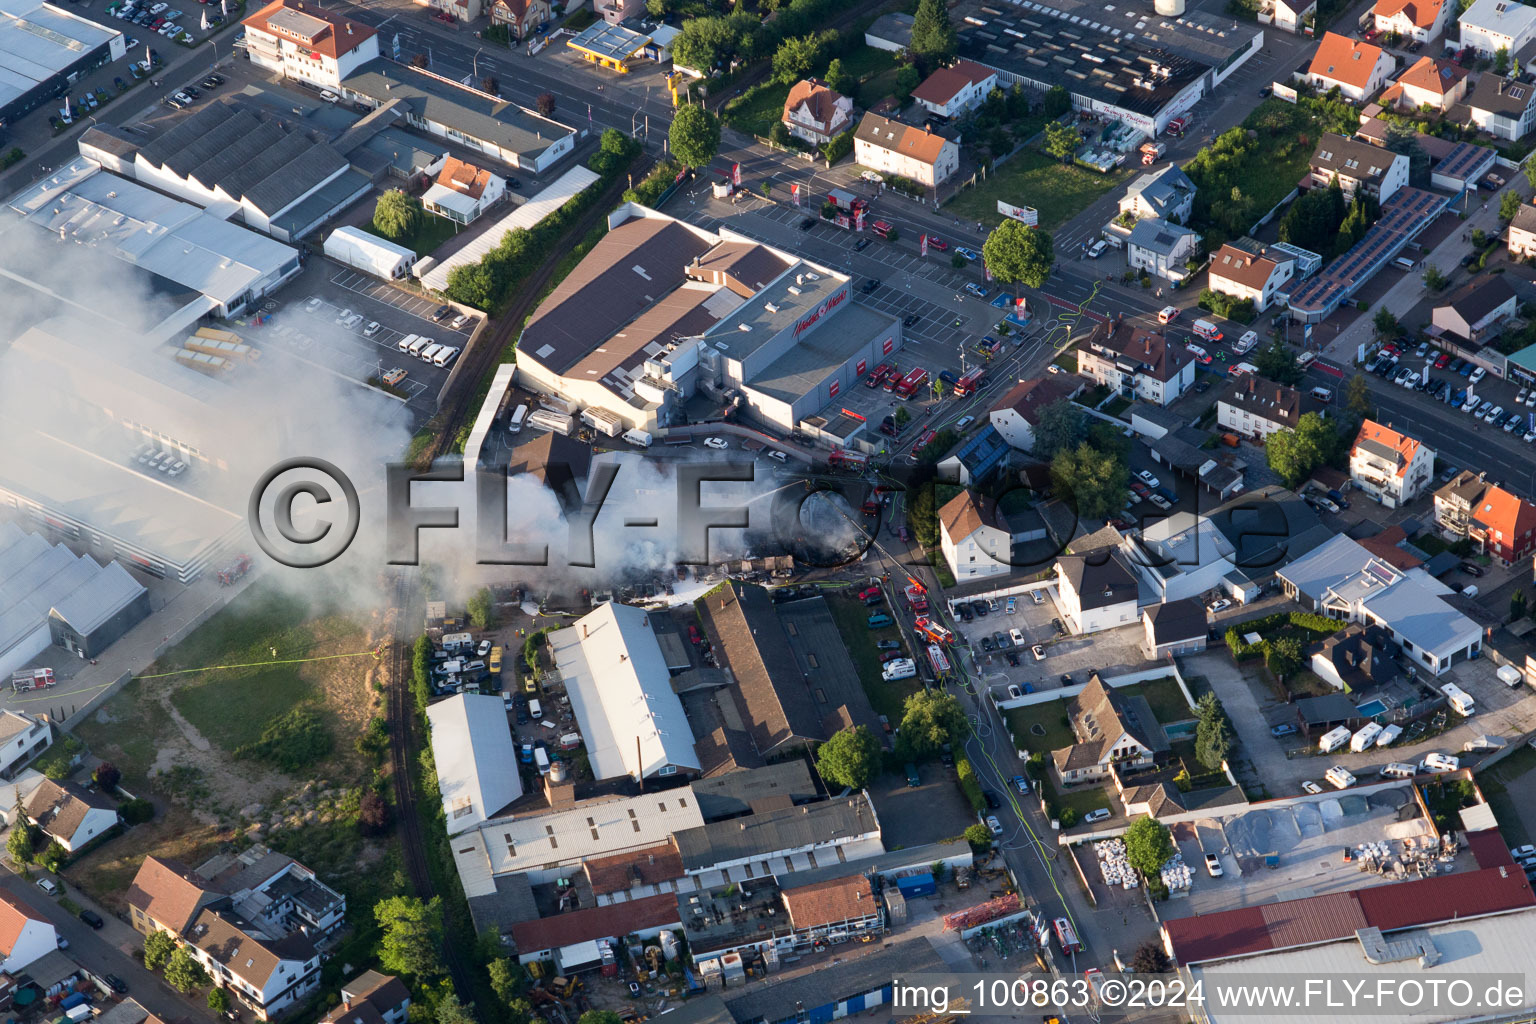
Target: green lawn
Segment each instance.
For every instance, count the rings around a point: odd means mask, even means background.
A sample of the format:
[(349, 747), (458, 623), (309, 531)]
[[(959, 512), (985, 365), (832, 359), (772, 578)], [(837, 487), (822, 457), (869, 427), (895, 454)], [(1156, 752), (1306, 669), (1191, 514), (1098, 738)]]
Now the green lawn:
[(1147, 700), (1155, 716), (1161, 724), (1187, 720), (1195, 716), (1194, 710), (1189, 707), (1176, 681), (1171, 676), (1144, 682), (1129, 687), (1117, 688), (1117, 692), (1127, 695), (1139, 695)]
[(876, 642), (883, 640), (902, 640), (896, 625), (874, 630), (868, 629), (867, 620), (871, 610), (855, 599), (852, 587), (841, 591), (826, 593), (826, 599), (868, 697), (876, 713), (886, 715), (893, 729), (899, 726), (906, 697), (923, 689), (922, 680), (917, 677), (897, 682), (884, 682)]
[(1047, 773), (1038, 780), (1044, 798), (1058, 809), (1058, 813), (1070, 808), (1076, 811), (1079, 821), (1087, 813), (1100, 808), (1114, 809), (1108, 792), (1103, 788), (1081, 788), (1065, 794), (1056, 790), (1051, 774)]
[(854, 52), (841, 58), (844, 71), (858, 81), (863, 82), (874, 76), (896, 70), (898, 66), (896, 55), (890, 51), (868, 46), (858, 46)]
[(724, 117), (727, 123), (741, 131), (763, 137), (767, 137), (773, 125), (782, 119), (784, 107), (791, 85), (769, 82), (753, 86), (742, 95), (727, 102), (724, 108)]
[[(1039, 752), (1049, 757), (1051, 751), (1072, 745), (1076, 740), (1066, 722), (1066, 702), (1057, 700), (1035, 705), (1005, 711), (1005, 718), (1016, 742), (1030, 753)], [(1033, 726), (1039, 726), (1044, 733), (1036, 733)]]
[(310, 603), (285, 591), (259, 584), (252, 587), (160, 658), (146, 674), (231, 663), (270, 660), (270, 647), (277, 646), (288, 652), (307, 650), (313, 638), (305, 624), (311, 612)]
[(886, 98), (896, 94), (897, 70), (893, 68), (879, 73), (860, 83), (855, 99), (856, 105), (863, 109), (870, 109)]
[[(455, 222), (436, 215), (424, 212), (421, 223), (414, 235), (397, 243), (411, 250), (421, 256), (429, 255), (455, 234), (459, 227)], [(382, 233), (376, 230), (371, 222), (365, 222), (360, 226), (367, 232), (381, 238), (385, 237)]]
[(1032, 149), (1025, 149), (1014, 156), (975, 187), (961, 192), (944, 206), (947, 211), (963, 218), (994, 226), (1003, 219), (996, 209), (999, 200), (1014, 204), (1031, 206), (1039, 211), (1041, 228), (1052, 232), (1104, 194), (1122, 185), (1133, 173), (1125, 169), (1105, 174), (1066, 164)]
[[(226, 674), (215, 675), (204, 682), (179, 689), (171, 697), (172, 705), (207, 738), (231, 754), (242, 745), (256, 742), (269, 721), (312, 695), (312, 687), (293, 670), (286, 667), (243, 672), (236, 681)], [(238, 703), (238, 713), (231, 713), (231, 703)], [(238, 694), (232, 692), (232, 682), (238, 687)]]

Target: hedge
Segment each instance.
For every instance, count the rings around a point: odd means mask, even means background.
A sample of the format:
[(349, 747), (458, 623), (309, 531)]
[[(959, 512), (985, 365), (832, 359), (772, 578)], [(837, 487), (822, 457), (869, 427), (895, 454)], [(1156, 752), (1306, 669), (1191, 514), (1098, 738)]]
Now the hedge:
[(959, 784), (962, 791), (968, 801), (977, 813), (983, 812), (986, 807), (986, 802), (974, 769), (970, 761), (964, 757), (960, 757), (955, 760)]

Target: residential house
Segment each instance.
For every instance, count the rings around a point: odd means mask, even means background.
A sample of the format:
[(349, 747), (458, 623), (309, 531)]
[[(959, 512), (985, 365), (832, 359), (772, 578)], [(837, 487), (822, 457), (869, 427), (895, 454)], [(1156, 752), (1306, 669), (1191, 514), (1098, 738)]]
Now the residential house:
[(1445, 31), (1457, 6), (1452, 0), (1376, 0), (1373, 10), (1374, 26), (1381, 33), (1397, 33), (1404, 45), (1412, 42), (1427, 43)]
[(17, 975), (40, 957), (57, 949), (58, 937), (54, 926), (47, 917), (33, 910), (10, 892), (0, 892), (0, 959), (0, 972), (10, 975)]
[(151, 855), (143, 861), (126, 895), (132, 927), (146, 936), (160, 930), (177, 936), (186, 931), (202, 909), (225, 898), (225, 894), (212, 887), (196, 873), (175, 861)]
[(210, 888), (227, 895), (235, 910), (273, 935), (300, 933), (315, 939), (337, 932), (345, 922), (346, 898), (322, 882), (313, 871), (288, 856), (258, 844), (235, 854), (220, 854), (199, 866), (196, 873)]
[(52, 743), (52, 729), (48, 721), (36, 718), (23, 712), (6, 710), (0, 712), (0, 779), (13, 780), (21, 770)]
[(1423, 56), (1383, 92), (1379, 100), (1382, 106), (1410, 112), (1427, 107), (1435, 111), (1444, 112), (1464, 99), (1467, 93), (1470, 70), (1449, 60)]
[(855, 160), (859, 164), (877, 171), (899, 175), (929, 187), (934, 187), (950, 178), (959, 167), (959, 145), (956, 140), (934, 131), (910, 125), (873, 113), (867, 113), (857, 127), (855, 138)]
[(266, 70), (322, 88), (338, 89), (343, 81), (364, 64), (380, 56), (377, 30), (316, 4), (306, 4), (301, 0), (275, 0), (243, 20), (247, 55), (252, 63)]
[(1142, 219), (1137, 222), (1126, 242), (1127, 261), (1130, 267), (1173, 282), (1182, 281), (1191, 275), (1185, 263), (1197, 257), (1200, 244), (1200, 235), (1193, 230), (1163, 219)]
[(1481, 346), (1500, 332), (1503, 321), (1516, 313), (1517, 296), (1506, 275), (1483, 275), (1473, 279), (1450, 295), (1444, 302), (1433, 307), (1431, 320), (1434, 327), (1473, 347)]
[(468, 225), (499, 203), (505, 195), (506, 183), (504, 178), (450, 155), (446, 157), (443, 167), (434, 183), (422, 196), (422, 206), (426, 210), (462, 225)]
[(1274, 28), (1295, 34), (1310, 33), (1309, 17), (1315, 13), (1318, 0), (1262, 0), (1259, 16), (1260, 23), (1268, 23)]
[(1292, 279), (1296, 266), (1296, 259), (1278, 249), (1261, 250), (1256, 254), (1226, 242), (1214, 255), (1209, 266), (1208, 285), (1211, 289), (1238, 300), (1249, 299), (1257, 312), (1263, 312), (1282, 295), (1282, 289)]
[(976, 433), (951, 455), (942, 460), (937, 466), (942, 479), (967, 487), (981, 484), (1004, 467), (1011, 449), (1000, 433), (988, 423), (985, 427)]
[(1520, 257), (1536, 256), (1536, 204), (1523, 202), (1510, 224), (1507, 237), (1507, 247), (1511, 256)]
[(1350, 474), (1355, 487), (1389, 508), (1400, 507), (1424, 494), (1432, 480), (1435, 452), (1416, 439), (1368, 419), (1362, 425), (1350, 453)]
[(26, 799), (26, 813), (35, 825), (69, 852), (77, 852), (119, 823), (116, 801), (100, 793), (89, 791), (74, 782), (59, 783), (46, 778)]
[(968, 489), (955, 496), (941, 508), (938, 515), (942, 553), (956, 580), (960, 582), (1008, 572), (1012, 567), (1010, 530), (1006, 520), (992, 499), (975, 495)]
[(1480, 656), (1485, 629), (1447, 601), (1448, 590), (1421, 569), (1404, 571), (1373, 555), (1369, 550), (1345, 535), (1336, 535), (1306, 555), (1281, 568), (1278, 574), (1284, 592), (1307, 610), (1345, 622), (1384, 627), (1402, 652), (1431, 674), (1439, 675), (1458, 662)]
[(1065, 554), (1058, 557), (1054, 566), (1058, 586), (1059, 606), (1065, 622), (1074, 634), (1088, 634), (1134, 622), (1138, 617), (1138, 592), (1137, 577), (1128, 566), (1121, 549), (1111, 547), (1083, 554)]
[(1320, 92), (1327, 92), (1336, 87), (1340, 89), (1341, 95), (1359, 104), (1383, 87), (1395, 66), (1395, 58), (1378, 46), (1329, 31), (1325, 33), (1304, 76), (1307, 82)]
[(1034, 442), (1034, 428), (1039, 424), (1042, 411), (1057, 402), (1070, 400), (1082, 391), (1086, 384), (1078, 377), (1064, 373), (1047, 373), (1039, 377), (1020, 382), (1008, 391), (992, 408), (989, 414), (992, 425), (1012, 449), (1023, 451), (1032, 450)]
[(1536, 554), (1536, 505), (1486, 480), (1484, 474), (1464, 470), (1434, 493), (1435, 523), (1447, 537), (1469, 537), (1478, 543), (1480, 550), (1507, 566), (1524, 562)]
[(1159, 218), (1180, 223), (1186, 222), (1192, 210), (1196, 187), (1189, 177), (1176, 165), (1170, 164), (1158, 170), (1141, 174), (1130, 185), (1118, 204), (1120, 214), (1136, 218)]
[[(1471, 123), (1497, 137), (1509, 141), (1518, 141), (1536, 128), (1536, 85), (1508, 78), (1490, 72), (1483, 74), (1472, 88), (1466, 98)], [(1536, 9), (1512, 2), (1511, 7), (1518, 7), (1536, 17)]]
[(796, 83), (791, 89), (784, 104), (781, 120), (791, 135), (815, 145), (823, 145), (852, 127), (853, 100), (831, 89), (819, 79), (809, 78)]
[(1507, 0), (1475, 0), (1472, 4), (1458, 15), (1461, 47), (1472, 47), (1483, 59), (1493, 59), (1501, 49), (1513, 56), (1522, 51), (1531, 40), (1536, 38), (1536, 8)]
[(998, 82), (996, 71), (970, 61), (962, 60), (949, 67), (937, 69), (913, 91), (912, 98), (931, 114), (948, 119), (953, 119), (981, 106)]
[[(647, 13), (644, 0), (597, 0), (595, 11), (608, 25), (619, 26), (632, 19), (644, 17)], [(709, 69), (697, 69), (702, 73), (707, 73)]]
[(1095, 325), (1087, 340), (1078, 349), (1078, 373), (1126, 395), (1159, 405), (1168, 405), (1194, 385), (1195, 357), (1181, 344), (1172, 344), (1164, 334), (1119, 320), (1108, 320)]
[(1253, 374), (1246, 374), (1229, 382), (1218, 399), (1217, 425), (1221, 428), (1249, 438), (1263, 439), (1281, 429), (1295, 429), (1300, 417), (1308, 412), (1326, 413), (1326, 407), (1299, 390), (1278, 384)]
[(842, 941), (849, 936), (878, 931), (883, 926), (884, 916), (880, 901), (875, 896), (869, 878), (861, 873), (784, 889), (782, 897), (797, 946), (810, 946), (817, 942)]
[(513, 39), (520, 42), (533, 35), (540, 25), (550, 20), (552, 15), (549, 0), (495, 0), (490, 9), (490, 17), (492, 25), (504, 25)]
[(1399, 675), (1396, 662), (1400, 649), (1387, 630), (1379, 626), (1354, 624), (1342, 632), (1326, 638), (1309, 649), (1308, 663), (1313, 673), (1336, 688), (1355, 693), (1369, 686), (1387, 684)]
[(1367, 143), (1332, 133), (1323, 133), (1309, 164), (1309, 188), (1326, 188), (1336, 178), (1346, 198), (1352, 199), (1359, 189), (1384, 204), (1398, 189), (1408, 186), (1409, 157)]
[(1108, 686), (1096, 672), (1083, 691), (1068, 702), (1068, 719), (1077, 742), (1072, 746), (1052, 751), (1052, 761), (1065, 784), (1102, 780), (1109, 775), (1111, 768), (1121, 771), (1153, 767), (1159, 754), (1169, 750), (1168, 741), (1144, 697), (1123, 695)]
[(399, 978), (368, 969), (341, 987), (341, 1003), (327, 1012), (322, 1018), (321, 1024), (406, 1024), (411, 999), (409, 991)]
[(1152, 605), (1143, 610), (1142, 617), (1145, 630), (1144, 649), (1151, 660), (1159, 660), (1201, 652), (1207, 649), (1209, 622), (1207, 607), (1198, 597), (1191, 597), (1165, 603)]

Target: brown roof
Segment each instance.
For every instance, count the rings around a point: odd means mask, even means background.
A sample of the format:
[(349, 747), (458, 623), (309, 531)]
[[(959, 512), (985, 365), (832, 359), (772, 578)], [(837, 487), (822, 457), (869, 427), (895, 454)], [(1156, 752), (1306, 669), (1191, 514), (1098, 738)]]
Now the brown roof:
[(889, 150), (931, 166), (937, 162), (947, 140), (944, 136), (872, 113), (866, 113), (856, 130), (856, 139), (861, 139), (882, 149)]
[(583, 909), (515, 924), (512, 929), (514, 944), (520, 952), (555, 949), (576, 943), (606, 937), (621, 937), (637, 931), (680, 924), (677, 894), (662, 894), (645, 898)]
[(636, 885), (655, 885), (684, 876), (683, 866), (679, 855), (672, 843), (668, 842), (615, 855), (586, 861), (583, 866), (588, 882), (594, 893), (603, 894), (627, 891)]
[(1210, 266), (1210, 277), (1231, 280), (1246, 287), (1262, 291), (1279, 264), (1273, 259), (1247, 252), (1230, 244), (1223, 244), (1213, 257)]
[(309, 49), (334, 59), (342, 53), (350, 52), (377, 33), (375, 29), (303, 0), (276, 0), (242, 21), (245, 26), (302, 44)]
[(18, 898), (8, 892), (0, 891), (0, 953), (9, 958), (26, 925), (30, 921), (47, 924), (47, 919), (30, 911)]
[(1442, 96), (1470, 74), (1470, 70), (1447, 60), (1439, 60), (1426, 56), (1421, 58), (1400, 76), (1398, 82), (1425, 91), (1435, 93)]
[(1312, 410), (1304, 407), (1303, 397), (1300, 391), (1252, 374), (1246, 374), (1231, 381), (1223, 391), (1220, 401), (1233, 407), (1246, 411), (1254, 416), (1294, 429), (1303, 413)]
[(1376, 557), (1397, 569), (1408, 570), (1423, 564), (1421, 560), (1397, 545), (1406, 540), (1406, 532), (1401, 525), (1393, 525), (1374, 536), (1359, 539), (1358, 543)]
[(1081, 379), (1068, 374), (1047, 374), (1040, 377), (1019, 382), (992, 407), (992, 411), (1014, 410), (1031, 425), (1038, 425), (1040, 411), (1057, 401), (1069, 398), (1085, 386)]
[(979, 498), (967, 490), (956, 495), (940, 510), (938, 519), (952, 541), (957, 542), (972, 535), (983, 526), (1007, 531), (1007, 525), (993, 500), (986, 497)]
[(69, 839), (75, 834), (89, 811), (93, 809), (116, 811), (116, 803), (103, 795), (90, 792), (72, 782), (59, 783), (46, 779), (36, 787), (28, 798), (25, 810), (30, 819), (49, 835)]
[(784, 890), (782, 896), (793, 927), (798, 929), (838, 923), (867, 916), (878, 911), (869, 879), (860, 874), (832, 879)]
[(221, 893), (205, 887), (189, 869), (177, 862), (149, 856), (142, 863), (127, 893), (127, 902), (142, 911), (155, 922), (179, 934), (186, 930), (203, 904), (219, 897)]
[(1123, 321), (1108, 320), (1096, 324), (1089, 338), (1090, 349), (1096, 346), (1141, 365), (1141, 372), (1163, 382), (1173, 379), (1195, 357), (1182, 345), (1171, 345), (1163, 334), (1135, 326)]
[(450, 155), (446, 158), (444, 166), (437, 179), (438, 184), (475, 199), (480, 199), (491, 179), (491, 173)]
[(750, 298), (784, 273), (792, 266), (767, 246), (754, 243), (727, 240), (717, 244), (693, 260), (686, 269), (687, 277), (730, 288), (737, 295)]
[(186, 941), (226, 967), (231, 973), (259, 990), (263, 988), (284, 960), (304, 962), (318, 955), (313, 944), (298, 933), (275, 941), (252, 933), (238, 917), (205, 907), (197, 916), (191, 927), (183, 934)]
[(1380, 47), (1331, 32), (1326, 32), (1308, 69), (1308, 73), (1333, 81), (1359, 88), (1366, 86), (1383, 52)]
[(701, 767), (701, 777), (710, 778), (729, 773), (763, 766), (763, 760), (756, 750), (750, 735), (744, 730), (719, 726), (695, 743), (695, 752), (699, 759)]
[(947, 105), (956, 95), (968, 86), (993, 76), (997, 73), (973, 62), (963, 60), (950, 67), (937, 69), (913, 91), (911, 98), (941, 106)]
[(807, 107), (811, 119), (820, 124), (829, 126), (833, 124), (837, 114), (836, 106), (844, 97), (817, 78), (808, 78), (796, 83), (790, 90), (783, 109), (783, 119), (788, 120), (791, 113), (802, 106)]
[(341, 987), (342, 1004), (332, 1008), (322, 1018), (322, 1024), (381, 1024), (385, 1012), (396, 1009), (411, 997), (405, 985), (396, 977), (369, 970)]

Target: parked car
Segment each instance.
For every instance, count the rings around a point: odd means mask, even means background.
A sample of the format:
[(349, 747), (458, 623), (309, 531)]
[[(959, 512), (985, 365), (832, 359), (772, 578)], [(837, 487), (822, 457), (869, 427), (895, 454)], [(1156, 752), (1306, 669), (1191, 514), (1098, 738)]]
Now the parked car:
[(1137, 472), (1136, 476), (1149, 487), (1154, 488), (1158, 487), (1160, 483), (1158, 478), (1148, 470), (1142, 470)]
[(989, 815), (986, 819), (986, 825), (993, 835), (999, 837), (1003, 835), (1003, 827), (996, 816)]
[(1271, 727), (1270, 731), (1273, 736), (1278, 738), (1295, 734), (1297, 730), (1295, 725), (1288, 723), (1283, 723)]
[(1111, 812), (1106, 808), (1101, 808), (1089, 812), (1083, 817), (1083, 821), (1090, 824), (1105, 820), (1111, 817)]
[(92, 910), (88, 909), (82, 909), (78, 915), (79, 919), (94, 929), (99, 930), (104, 926), (104, 919), (98, 914)]
[(1321, 793), (1322, 789), (1314, 782), (1310, 780), (1302, 780), (1301, 785), (1302, 790), (1310, 795), (1316, 795)]
[(1204, 859), (1206, 868), (1210, 877), (1217, 878), (1222, 877), (1223, 871), (1217, 854), (1213, 853), (1207, 853)]
[(41, 877), (36, 881), (37, 886), (49, 896), (56, 896), (59, 892), (59, 888), (57, 884), (47, 877)]
[(1464, 561), (1460, 563), (1459, 567), (1462, 572), (1475, 577), (1481, 577), (1486, 574), (1486, 570), (1477, 564), (1469, 561)]

